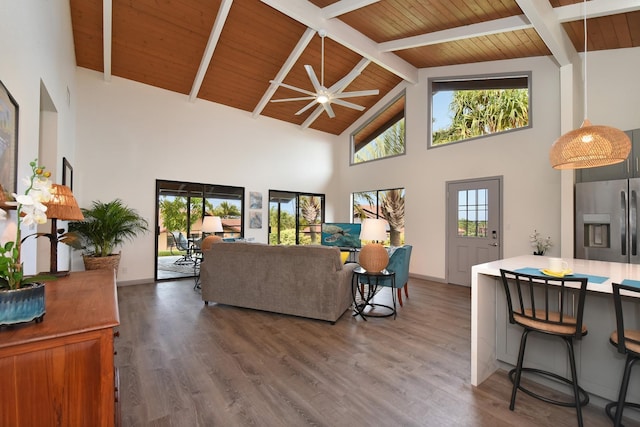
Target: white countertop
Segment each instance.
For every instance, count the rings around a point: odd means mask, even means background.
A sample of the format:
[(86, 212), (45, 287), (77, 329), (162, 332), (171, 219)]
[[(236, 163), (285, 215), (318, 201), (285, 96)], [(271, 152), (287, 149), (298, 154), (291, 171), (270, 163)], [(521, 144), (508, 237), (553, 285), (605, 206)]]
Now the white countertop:
[[(568, 263), (568, 268), (572, 270), (574, 274), (579, 274), (609, 277), (603, 284), (588, 282), (588, 291), (608, 293), (612, 292), (611, 282), (621, 283), (625, 279), (636, 280), (640, 280), (640, 264), (634, 264), (610, 262), (576, 259), (562, 259)], [(527, 267), (542, 269), (549, 266), (549, 257), (544, 256), (524, 255), (490, 262), (473, 266), (472, 270), (473, 274), (482, 274), (494, 276), (500, 276), (500, 269), (515, 270)]]

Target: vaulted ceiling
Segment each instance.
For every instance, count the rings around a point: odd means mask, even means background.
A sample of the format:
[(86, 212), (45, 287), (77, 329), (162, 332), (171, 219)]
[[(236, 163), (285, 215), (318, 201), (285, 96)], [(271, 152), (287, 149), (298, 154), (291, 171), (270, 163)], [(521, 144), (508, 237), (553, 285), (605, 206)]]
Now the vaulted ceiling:
[[(183, 94), (186, 102), (202, 99), (251, 112), (255, 117), (266, 116), (333, 134), (340, 134), (401, 81), (416, 82), (420, 68), (506, 59), (551, 55), (560, 66), (571, 63), (584, 48), (583, 18), (585, 6), (580, 0), (70, 0), (77, 65), (104, 73), (105, 81), (117, 76)], [(640, 2), (636, 0), (590, 0), (586, 6), (588, 51), (640, 46)], [(330, 118), (319, 104), (299, 113), (310, 101), (270, 102), (277, 99), (307, 96), (302, 93), (283, 87), (279, 83), (316, 93), (304, 65), (310, 65), (321, 80), (321, 39), (318, 30), (326, 30), (323, 86), (330, 87), (347, 75), (356, 76), (348, 85), (338, 84), (344, 92), (378, 89), (379, 95), (348, 98), (344, 100), (363, 107), (363, 111), (332, 103), (335, 118)]]

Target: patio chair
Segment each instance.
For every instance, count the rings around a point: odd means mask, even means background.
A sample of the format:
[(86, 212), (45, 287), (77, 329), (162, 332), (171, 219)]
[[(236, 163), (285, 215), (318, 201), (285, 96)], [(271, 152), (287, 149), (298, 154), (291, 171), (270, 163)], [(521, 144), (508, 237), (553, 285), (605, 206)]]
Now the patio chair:
[(190, 264), (194, 262), (192, 256), (193, 252), (193, 248), (185, 236), (182, 232), (172, 232), (176, 248), (181, 251), (185, 252), (180, 258), (175, 261), (175, 264), (181, 265)]

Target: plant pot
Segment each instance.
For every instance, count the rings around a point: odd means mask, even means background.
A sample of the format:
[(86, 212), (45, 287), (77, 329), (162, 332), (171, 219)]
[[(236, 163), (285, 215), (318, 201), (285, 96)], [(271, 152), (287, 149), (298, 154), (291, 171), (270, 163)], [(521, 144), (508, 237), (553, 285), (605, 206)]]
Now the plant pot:
[(115, 270), (116, 278), (121, 256), (120, 252), (119, 254), (112, 254), (105, 257), (99, 257), (87, 255), (83, 255), (85, 270), (95, 270), (106, 269)]
[(45, 306), (45, 287), (44, 283), (33, 283), (16, 290), (4, 290), (0, 291), (0, 326), (5, 325), (10, 325), (27, 322), (36, 321), (36, 323), (41, 322), (46, 311)]

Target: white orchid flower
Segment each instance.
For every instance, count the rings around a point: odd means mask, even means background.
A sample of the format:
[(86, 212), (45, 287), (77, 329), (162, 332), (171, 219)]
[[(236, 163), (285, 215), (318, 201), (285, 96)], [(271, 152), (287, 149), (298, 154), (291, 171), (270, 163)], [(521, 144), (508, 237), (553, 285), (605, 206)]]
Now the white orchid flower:
[(52, 187), (52, 183), (50, 179), (46, 178), (38, 178), (33, 180), (33, 187), (30, 193), (36, 200), (43, 202), (48, 202), (52, 197), (51, 191)]
[(25, 195), (18, 195), (14, 193), (14, 196), (17, 202), (23, 206), (21, 210), (25, 215), (22, 221), (25, 225), (42, 224), (46, 223), (47, 219), (46, 214), (47, 207), (32, 197), (31, 194)]
[(24, 213), (24, 217), (22, 219), (22, 224), (29, 226), (36, 224), (42, 224), (46, 223), (47, 219), (45, 212), (47, 207), (38, 203), (34, 205), (24, 205), (22, 209), (22, 213)]

